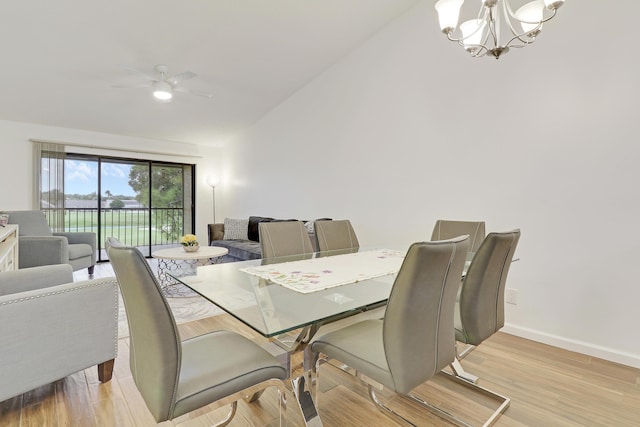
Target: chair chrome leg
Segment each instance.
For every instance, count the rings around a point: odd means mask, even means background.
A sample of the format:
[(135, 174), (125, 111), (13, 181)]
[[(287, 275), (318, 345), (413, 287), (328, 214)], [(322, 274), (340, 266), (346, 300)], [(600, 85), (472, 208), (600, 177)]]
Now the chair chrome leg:
[(482, 426), (483, 427), (491, 426), (506, 410), (509, 407), (511, 399), (507, 397), (492, 391), (466, 379), (453, 374), (442, 371), (442, 373), (447, 375), (451, 379), (467, 387), (475, 390), (488, 397), (501, 402), (499, 406)]
[(478, 377), (464, 370), (458, 358), (456, 357), (450, 366), (455, 375), (456, 376), (474, 384), (478, 382)]
[(286, 410), (287, 404), (286, 391), (283, 386), (283, 388), (282, 389), (278, 388), (279, 402), (279, 423), (280, 427), (284, 427), (287, 425), (286, 416)]
[[(466, 378), (443, 371), (440, 372), (446, 374), (448, 378), (465, 386), (474, 389), (484, 395), (501, 402), (500, 406), (495, 410), (486, 422), (482, 424), (482, 427), (489, 427), (496, 421), (501, 414), (505, 412), (510, 403), (510, 399), (504, 396), (487, 389)], [(375, 388), (383, 389), (381, 385), (356, 371), (356, 377), (368, 386), (369, 395), (374, 404), (387, 415), (397, 420), (399, 420), (412, 426), (416, 425), (389, 407), (380, 400), (376, 394)], [(412, 394), (397, 394), (397, 396), (407, 398), (422, 407), (434, 414), (452, 423), (461, 427), (473, 427), (473, 425), (455, 416), (441, 408), (435, 406)], [(319, 358), (316, 364), (316, 369), (315, 388), (319, 388), (319, 377), (320, 365), (329, 361), (325, 358)], [(346, 369), (330, 364), (330, 365), (346, 371)], [(317, 396), (317, 392), (313, 396)]]
[(215, 424), (213, 427), (222, 427), (226, 426), (231, 422), (234, 417), (236, 413), (237, 407), (237, 401), (236, 401), (231, 404), (231, 407), (229, 412), (225, 418), (220, 422)]
[(392, 418), (398, 419), (412, 426), (417, 427), (417, 426), (407, 419), (401, 415), (390, 408), (380, 401), (375, 393), (374, 386), (368, 385), (369, 396), (376, 406), (386, 414)]
[[(301, 410), (306, 427), (322, 427), (322, 423), (312, 396), (311, 390), (308, 388), (313, 386), (313, 381), (309, 381), (311, 376), (304, 374), (291, 380), (292, 387), (294, 395), (295, 396)], [(317, 385), (317, 376), (316, 378), (316, 387)]]
[[(468, 344), (469, 345), (466, 345), (462, 352), (461, 352), (457, 354), (457, 358), (458, 360), (462, 360), (465, 357), (472, 351), (476, 348), (476, 346)], [(457, 349), (457, 344), (456, 346), (456, 351)]]
[(252, 394), (245, 396), (244, 400), (248, 403), (252, 403), (256, 401), (261, 397), (265, 390), (263, 389)]
[[(415, 403), (436, 415), (452, 423), (461, 427), (473, 427), (473, 426), (458, 418), (448, 412), (429, 403), (413, 395), (410, 394), (406, 395), (398, 395), (401, 396), (405, 396)], [(371, 399), (376, 405), (380, 409), (386, 414), (403, 421), (412, 426), (417, 426), (413, 423), (381, 402), (376, 395), (374, 387), (368, 384), (369, 395)]]

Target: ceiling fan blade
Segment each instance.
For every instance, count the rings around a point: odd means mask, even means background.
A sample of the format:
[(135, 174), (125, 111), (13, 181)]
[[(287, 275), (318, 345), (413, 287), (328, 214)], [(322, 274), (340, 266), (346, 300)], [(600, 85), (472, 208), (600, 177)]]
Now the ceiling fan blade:
[(193, 78), (197, 76), (196, 74), (190, 71), (184, 71), (184, 72), (177, 74), (166, 79), (166, 81), (174, 85), (181, 81), (187, 80)]
[(114, 84), (110, 86), (113, 88), (148, 88), (152, 86), (151, 84), (147, 83), (144, 84), (130, 85)]
[(203, 91), (188, 89), (182, 86), (177, 86), (173, 88), (175, 92), (189, 93), (190, 94), (203, 97), (208, 98), (210, 99), (214, 97), (214, 95), (210, 93)]
[(151, 81), (159, 81), (158, 77), (144, 72), (140, 70), (130, 67), (123, 66), (122, 69), (137, 74), (142, 77), (146, 80)]

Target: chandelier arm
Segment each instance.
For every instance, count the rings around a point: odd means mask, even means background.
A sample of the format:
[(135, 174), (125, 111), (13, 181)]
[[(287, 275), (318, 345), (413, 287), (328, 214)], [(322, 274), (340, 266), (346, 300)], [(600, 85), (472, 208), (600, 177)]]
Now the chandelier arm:
[[(515, 36), (508, 41), (504, 46), (505, 47), (510, 47), (508, 48), (514, 47), (521, 48), (533, 43), (535, 39), (530, 40), (526, 40), (521, 37), (525, 36), (525, 34), (521, 34)], [(512, 44), (515, 40), (519, 40), (522, 44)]]
[(495, 23), (496, 23), (492, 8), (489, 8), (488, 13), (489, 13), (489, 17), (488, 22), (489, 30), (485, 39), (482, 44), (486, 45), (486, 43), (490, 35), (492, 37), (494, 46), (498, 46), (499, 42), (499, 36), (497, 32)]
[(542, 20), (540, 23), (541, 24), (547, 22), (555, 17), (557, 13), (557, 9), (553, 9), (552, 11), (552, 15), (547, 18)]
[[(515, 19), (520, 22), (520, 20), (513, 14), (512, 10), (508, 1), (503, 1), (503, 15), (505, 16), (505, 20), (511, 32), (516, 37), (519, 33), (515, 29), (512, 22), (511, 18)], [(506, 45), (507, 47), (512, 40), (513, 42), (513, 39), (511, 39)]]

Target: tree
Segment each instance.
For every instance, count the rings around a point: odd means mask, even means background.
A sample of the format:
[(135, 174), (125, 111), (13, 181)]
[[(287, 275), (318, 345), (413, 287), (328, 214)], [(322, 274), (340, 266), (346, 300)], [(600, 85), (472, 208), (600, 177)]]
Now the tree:
[(121, 199), (117, 198), (113, 199), (115, 200), (112, 200), (109, 206), (113, 209), (120, 209), (124, 208), (125, 204), (124, 203)]
[(147, 166), (139, 165), (135, 165), (130, 168), (128, 185), (137, 193), (135, 197), (138, 202), (148, 207), (151, 199), (152, 208), (169, 208), (182, 207), (183, 203), (183, 176), (181, 167), (161, 166), (152, 166), (151, 171), (151, 198), (149, 196), (149, 170)]

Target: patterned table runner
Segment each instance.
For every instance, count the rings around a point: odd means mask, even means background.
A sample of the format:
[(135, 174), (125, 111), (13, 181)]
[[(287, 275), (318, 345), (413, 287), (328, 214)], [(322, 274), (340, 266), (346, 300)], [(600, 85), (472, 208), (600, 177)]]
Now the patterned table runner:
[(386, 249), (368, 251), (316, 258), (240, 269), (240, 271), (266, 279), (301, 293), (309, 293), (351, 283), (397, 273), (404, 259), (406, 252)]

